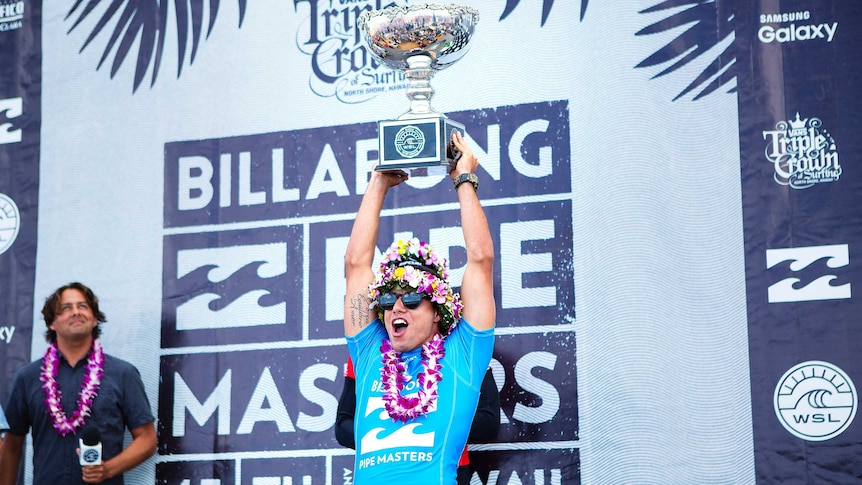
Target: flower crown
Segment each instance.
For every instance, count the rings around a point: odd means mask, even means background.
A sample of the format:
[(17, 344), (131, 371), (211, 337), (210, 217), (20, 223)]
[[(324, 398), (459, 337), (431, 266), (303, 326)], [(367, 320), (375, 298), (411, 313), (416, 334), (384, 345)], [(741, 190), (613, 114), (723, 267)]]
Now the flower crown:
[[(454, 293), (448, 282), (448, 267), (446, 259), (440, 256), (427, 244), (415, 238), (408, 240), (398, 240), (391, 245), (382, 258), (373, 283), (368, 286), (369, 296), (373, 302), (372, 306), (376, 305), (378, 297), (397, 288), (411, 288), (428, 296), (441, 318), (439, 325), (441, 334), (447, 335), (454, 329), (461, 318), (462, 305), (459, 293)], [(383, 321), (383, 310), (377, 305), (378, 318)]]

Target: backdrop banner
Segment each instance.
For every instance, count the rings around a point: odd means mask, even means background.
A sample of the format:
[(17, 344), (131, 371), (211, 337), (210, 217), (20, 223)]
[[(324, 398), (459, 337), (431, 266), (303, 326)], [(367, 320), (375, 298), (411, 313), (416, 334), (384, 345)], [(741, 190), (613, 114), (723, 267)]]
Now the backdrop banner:
[[(854, 348), (861, 332), (851, 286), (861, 276), (852, 254), (862, 239), (862, 222), (854, 203), (862, 198), (862, 178), (853, 166), (862, 145), (860, 129), (862, 2), (649, 0), (590, 2), (470, 0), (481, 17), (463, 59), (433, 75), (433, 107), (466, 127), (468, 143), (480, 159), (479, 192), (495, 243), (496, 344), (491, 365), (502, 403), (498, 437), (470, 446), (472, 484), (765, 483), (848, 483), (862, 477), (857, 387), (862, 368)], [(126, 482), (177, 485), (347, 485), (353, 483), (354, 451), (337, 445), (333, 430), (348, 352), (343, 334), (344, 254), (350, 230), (378, 155), (378, 121), (394, 119), (409, 108), (407, 75), (380, 65), (370, 55), (355, 22), (365, 10), (419, 3), (412, 0), (328, 0), (51, 2), (0, 0), (0, 400), (4, 405), (14, 370), (45, 352), (40, 309), (45, 296), (72, 280), (92, 286), (108, 319), (101, 334), (105, 351), (139, 368), (159, 433), (157, 454), (126, 474)], [(417, 175), (391, 191), (382, 211), (378, 253), (397, 238), (419, 237), (449, 258), (453, 285), (460, 286), (466, 258), (456, 195), (445, 173)], [(23, 480), (32, 483), (32, 456), (27, 456)]]
[[(11, 382), (16, 370), (31, 360), (31, 337), (33, 333), (33, 318), (39, 203), (39, 186), (41, 110), (41, 3), (1, 0), (0, 5), (0, 405), (5, 406)], [(40, 306), (43, 298), (36, 298)]]
[(862, 445), (862, 426), (855, 422), (859, 398), (857, 387), (862, 373), (858, 344), (862, 338), (862, 304), (852, 291), (862, 276), (857, 254), (862, 244), (862, 216), (856, 204), (862, 199), (862, 176), (857, 165), (862, 147), (859, 117), (862, 112), (862, 57), (858, 55), (862, 34), (862, 5), (855, 2), (781, 2), (780, 8), (738, 12), (737, 47), (751, 69), (739, 69), (739, 114), (750, 350), (752, 412), (757, 478), (761, 483), (850, 483), (862, 477), (862, 462), (857, 458)]

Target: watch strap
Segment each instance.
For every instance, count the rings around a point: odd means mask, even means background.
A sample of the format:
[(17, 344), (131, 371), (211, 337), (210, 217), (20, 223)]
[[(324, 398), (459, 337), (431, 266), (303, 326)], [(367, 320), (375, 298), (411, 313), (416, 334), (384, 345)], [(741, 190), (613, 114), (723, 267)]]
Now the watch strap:
[(460, 185), (466, 182), (472, 183), (474, 190), (478, 190), (478, 185), (479, 183), (477, 175), (474, 173), (463, 173), (456, 177), (453, 181), (456, 191)]

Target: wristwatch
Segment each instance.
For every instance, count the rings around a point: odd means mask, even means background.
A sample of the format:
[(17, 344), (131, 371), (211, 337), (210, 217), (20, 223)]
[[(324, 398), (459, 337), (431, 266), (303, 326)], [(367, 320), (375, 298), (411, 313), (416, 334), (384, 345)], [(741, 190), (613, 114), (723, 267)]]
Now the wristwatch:
[(456, 177), (453, 182), (456, 191), (460, 185), (466, 182), (472, 183), (474, 190), (478, 190), (478, 185), (479, 183), (477, 175), (474, 173), (463, 173)]

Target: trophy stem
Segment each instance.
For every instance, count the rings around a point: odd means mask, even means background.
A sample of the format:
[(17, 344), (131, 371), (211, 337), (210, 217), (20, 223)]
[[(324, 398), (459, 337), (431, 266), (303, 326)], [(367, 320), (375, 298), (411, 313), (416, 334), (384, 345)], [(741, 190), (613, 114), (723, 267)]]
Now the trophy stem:
[(418, 55), (410, 56), (405, 60), (407, 65), (406, 76), (410, 81), (410, 85), (407, 90), (407, 96), (410, 101), (410, 110), (399, 117), (399, 119), (406, 119), (426, 117), (429, 115), (439, 114), (431, 108), (430, 103), (434, 90), (431, 86), (430, 81), (433, 76), (434, 72), (432, 68), (433, 60), (431, 56), (424, 53)]

